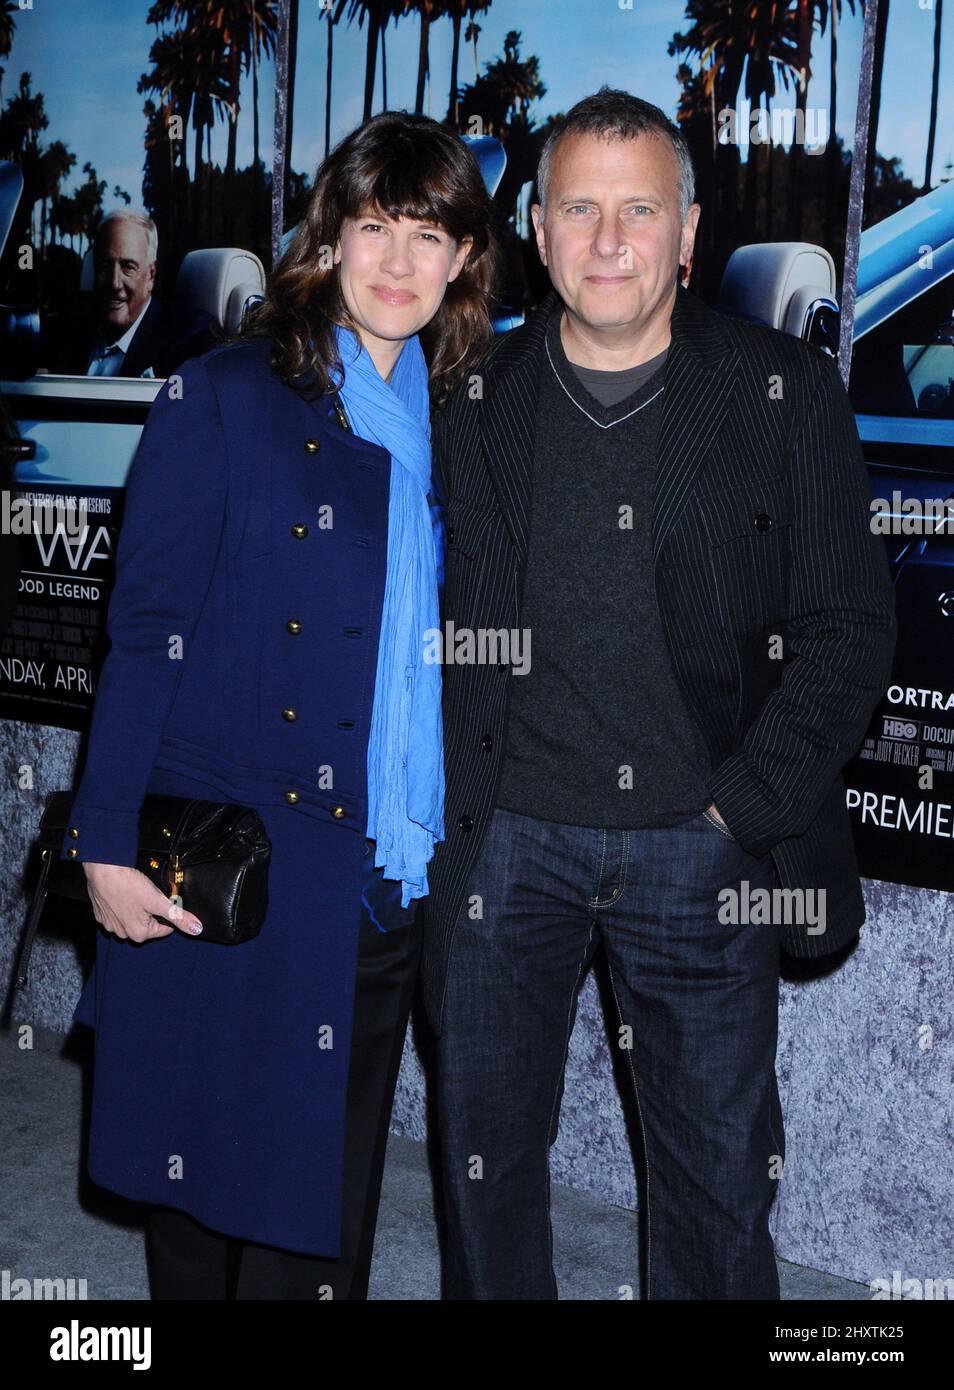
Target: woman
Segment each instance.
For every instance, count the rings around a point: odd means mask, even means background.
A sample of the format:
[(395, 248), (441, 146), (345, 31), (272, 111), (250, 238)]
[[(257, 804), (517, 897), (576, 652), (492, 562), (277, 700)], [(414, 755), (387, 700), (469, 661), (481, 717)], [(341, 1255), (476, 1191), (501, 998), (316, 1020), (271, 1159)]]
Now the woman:
[[(444, 831), (439, 667), (424, 663), (424, 631), (438, 624), (435, 556), (427, 500), (430, 477), (428, 402), (445, 394), (490, 337), (491, 207), (474, 160), (461, 141), (427, 118), (387, 113), (350, 135), (322, 165), (304, 218), (246, 335), (184, 366), (157, 396), (131, 471), (108, 624), (112, 645), (101, 675), (85, 768), (62, 854), (83, 860), (99, 932), (96, 964), (75, 1015), (97, 1032), (88, 1169), (95, 1182), (150, 1205), (154, 1295), (167, 1298), (237, 1298), (365, 1297), (384, 1149), (419, 947), (413, 904), (427, 893), (426, 863)], [(226, 948), (192, 938), (202, 926), (134, 869), (138, 806), (146, 792), (245, 803), (258, 809), (272, 844), (267, 919), (255, 940)]]

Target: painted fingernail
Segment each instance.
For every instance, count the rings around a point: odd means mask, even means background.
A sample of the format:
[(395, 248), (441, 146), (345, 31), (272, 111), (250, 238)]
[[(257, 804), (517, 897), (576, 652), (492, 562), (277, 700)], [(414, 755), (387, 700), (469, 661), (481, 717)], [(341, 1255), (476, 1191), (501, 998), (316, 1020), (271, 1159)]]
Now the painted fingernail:
[(195, 935), (199, 935), (203, 929), (201, 924), (195, 924), (190, 927), (191, 934)]

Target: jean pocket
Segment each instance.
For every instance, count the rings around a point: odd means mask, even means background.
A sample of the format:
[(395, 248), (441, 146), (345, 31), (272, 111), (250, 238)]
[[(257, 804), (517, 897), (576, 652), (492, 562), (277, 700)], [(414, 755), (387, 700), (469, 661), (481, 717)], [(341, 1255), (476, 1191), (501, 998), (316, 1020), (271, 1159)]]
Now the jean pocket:
[(733, 843), (737, 843), (731, 832), (714, 817), (710, 813), (707, 807), (702, 813), (703, 817), (708, 824)]

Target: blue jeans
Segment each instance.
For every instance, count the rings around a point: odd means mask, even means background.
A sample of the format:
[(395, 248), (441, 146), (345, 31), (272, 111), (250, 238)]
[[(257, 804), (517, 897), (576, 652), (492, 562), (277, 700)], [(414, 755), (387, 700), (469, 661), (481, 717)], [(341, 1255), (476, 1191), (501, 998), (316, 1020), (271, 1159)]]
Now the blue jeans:
[(604, 945), (621, 1028), (610, 1044), (622, 1047), (641, 1127), (642, 1297), (652, 1299), (779, 1299), (779, 1287), (768, 1217), (785, 1148), (775, 1069), (778, 1012), (779, 936), (778, 926), (720, 922), (718, 892), (748, 879), (749, 891), (776, 886), (772, 859), (752, 857), (702, 813), (674, 828), (627, 831), (577, 827), (542, 821), (497, 808), (493, 815), (453, 938), (438, 1059), (438, 1098), (447, 1237), (445, 1296), (454, 1299), (554, 1299), (548, 1149), (556, 1136), (566, 1057), (581, 982), (599, 939)]

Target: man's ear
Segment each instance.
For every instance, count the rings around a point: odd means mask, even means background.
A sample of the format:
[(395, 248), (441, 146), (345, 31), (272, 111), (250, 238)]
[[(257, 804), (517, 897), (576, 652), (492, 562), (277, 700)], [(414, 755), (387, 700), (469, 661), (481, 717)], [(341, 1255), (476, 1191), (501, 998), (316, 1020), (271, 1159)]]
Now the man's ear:
[(686, 219), (682, 226), (680, 246), (680, 263), (687, 266), (691, 264), (693, 256), (694, 244), (701, 209), (699, 204), (693, 203), (688, 209)]
[(530, 212), (533, 224), (538, 252), (543, 265), (547, 266), (545, 237), (541, 205), (536, 203), (531, 206)]

